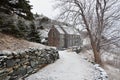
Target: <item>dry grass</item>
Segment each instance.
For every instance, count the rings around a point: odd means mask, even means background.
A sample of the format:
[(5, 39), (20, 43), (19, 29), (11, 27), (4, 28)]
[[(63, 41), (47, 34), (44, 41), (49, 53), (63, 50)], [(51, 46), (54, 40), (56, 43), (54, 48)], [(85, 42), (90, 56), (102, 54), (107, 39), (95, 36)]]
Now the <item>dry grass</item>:
[(46, 46), (40, 44), (27, 41), (23, 39), (12, 37), (14, 36), (3, 34), (4, 33), (0, 33), (0, 50), (11, 50), (24, 49), (31, 47), (34, 47), (45, 48)]

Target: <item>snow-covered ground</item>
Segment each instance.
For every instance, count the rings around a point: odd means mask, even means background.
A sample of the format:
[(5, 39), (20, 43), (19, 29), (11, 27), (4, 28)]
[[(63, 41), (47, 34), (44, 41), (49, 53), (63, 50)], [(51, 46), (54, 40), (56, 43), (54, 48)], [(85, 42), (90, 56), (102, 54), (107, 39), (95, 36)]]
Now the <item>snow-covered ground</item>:
[(105, 65), (104, 67), (109, 76), (109, 80), (120, 80), (120, 69), (114, 67), (110, 65)]
[(99, 73), (92, 64), (80, 57), (81, 56), (73, 52), (63, 51), (59, 51), (60, 57), (61, 58), (54, 63), (49, 65), (36, 73), (31, 75), (24, 80), (99, 80), (95, 78), (99, 76)]
[[(120, 67), (116, 68), (114, 65), (115, 63), (119, 62), (120, 60), (119, 60), (120, 59), (119, 56), (117, 56), (115, 54), (107, 52), (104, 51), (104, 54), (102, 54), (101, 58), (102, 58), (102, 61), (103, 61), (104, 65), (103, 67), (105, 71), (106, 71), (109, 79), (109, 80), (120, 80), (120, 76), (119, 76), (120, 75)], [(86, 51), (82, 52), (79, 54), (83, 59), (86, 59), (88, 61), (92, 62), (94, 59), (93, 59), (93, 53), (92, 50), (86, 50)], [(119, 59), (118, 60), (114, 60), (115, 58), (117, 59), (116, 57), (118, 57)], [(110, 64), (108, 64), (108, 61)], [(112, 64), (111, 66), (110, 64)], [(102, 72), (103, 73), (103, 72)]]

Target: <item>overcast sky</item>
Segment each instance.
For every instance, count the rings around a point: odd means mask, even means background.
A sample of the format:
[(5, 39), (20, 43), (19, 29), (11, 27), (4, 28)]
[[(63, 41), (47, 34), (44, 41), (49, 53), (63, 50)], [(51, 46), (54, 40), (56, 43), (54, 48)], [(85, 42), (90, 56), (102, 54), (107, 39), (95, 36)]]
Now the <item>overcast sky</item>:
[(32, 12), (35, 13), (37, 12), (38, 14), (42, 14), (48, 17), (53, 19), (57, 14), (59, 12), (53, 9), (54, 2), (52, 1), (54, 0), (30, 0), (30, 4), (34, 6), (33, 7)]

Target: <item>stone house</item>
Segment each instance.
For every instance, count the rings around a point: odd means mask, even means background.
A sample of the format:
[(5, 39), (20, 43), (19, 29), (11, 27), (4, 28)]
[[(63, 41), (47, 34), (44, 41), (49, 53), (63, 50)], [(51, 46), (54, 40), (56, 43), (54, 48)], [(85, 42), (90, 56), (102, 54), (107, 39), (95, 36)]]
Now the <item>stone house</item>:
[(63, 26), (58, 25), (54, 25), (54, 27), (53, 25), (48, 34), (48, 45), (50, 46), (54, 46), (61, 49), (62, 48), (67, 48), (75, 46), (81, 46), (81, 42), (82, 44), (79, 31), (73, 27)]

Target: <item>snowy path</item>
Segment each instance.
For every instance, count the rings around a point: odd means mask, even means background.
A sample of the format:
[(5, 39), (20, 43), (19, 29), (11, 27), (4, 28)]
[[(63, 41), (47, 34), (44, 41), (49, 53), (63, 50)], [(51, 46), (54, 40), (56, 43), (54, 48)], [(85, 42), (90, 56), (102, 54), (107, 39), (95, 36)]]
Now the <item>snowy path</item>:
[(36, 73), (26, 78), (25, 80), (95, 80), (94, 77), (96, 75), (97, 75), (96, 69), (95, 71), (93, 65), (88, 62), (80, 57), (78, 54), (71, 52), (63, 51), (59, 51), (60, 57), (61, 58), (54, 63), (49, 65)]

